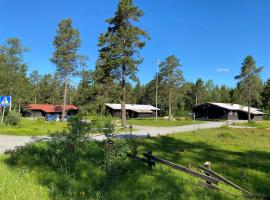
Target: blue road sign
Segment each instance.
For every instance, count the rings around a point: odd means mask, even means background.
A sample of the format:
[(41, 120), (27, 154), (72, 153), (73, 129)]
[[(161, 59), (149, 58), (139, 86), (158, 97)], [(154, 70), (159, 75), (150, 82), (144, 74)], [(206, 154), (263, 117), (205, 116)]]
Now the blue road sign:
[(10, 106), (11, 102), (11, 96), (0, 96), (0, 106), (7, 107), (5, 106)]

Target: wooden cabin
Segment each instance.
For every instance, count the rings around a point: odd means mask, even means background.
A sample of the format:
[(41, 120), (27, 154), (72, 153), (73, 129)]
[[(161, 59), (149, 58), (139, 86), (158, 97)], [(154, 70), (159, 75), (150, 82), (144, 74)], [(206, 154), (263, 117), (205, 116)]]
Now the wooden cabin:
[[(55, 117), (58, 116), (58, 117), (62, 115), (63, 106), (61, 105), (43, 104), (30, 104), (26, 106), (27, 113), (24, 113), (24, 116), (36, 118), (43, 118), (48, 119), (49, 116)], [(72, 105), (67, 105), (66, 108), (66, 112), (68, 116), (70, 116), (75, 115), (78, 111), (79, 110), (76, 106)]]
[[(248, 107), (243, 105), (226, 103), (219, 103), (209, 102), (207, 103), (201, 104), (193, 108), (193, 111), (195, 114), (196, 119), (213, 119), (232, 120), (248, 120)], [(259, 109), (251, 107), (250, 109), (251, 117), (252, 120), (262, 120), (265, 113), (261, 112)]]
[[(126, 108), (127, 117), (130, 118), (138, 118), (155, 117), (156, 115), (156, 109), (158, 113), (160, 110), (160, 109), (150, 105), (132, 104), (125, 104)], [(113, 116), (121, 116), (121, 104), (119, 104), (105, 103), (107, 112), (111, 114)]]

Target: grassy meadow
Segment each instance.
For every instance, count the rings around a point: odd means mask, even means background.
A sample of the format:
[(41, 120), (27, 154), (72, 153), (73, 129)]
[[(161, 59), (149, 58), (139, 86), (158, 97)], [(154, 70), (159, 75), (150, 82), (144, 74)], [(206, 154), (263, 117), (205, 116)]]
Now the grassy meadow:
[[(133, 119), (128, 119), (128, 124), (130, 125), (147, 126), (155, 126), (160, 127), (164, 126), (166, 127), (173, 126), (177, 126), (190, 125), (194, 123), (194, 121), (189, 119), (180, 119), (172, 121), (168, 121), (168, 119), (160, 118), (158, 118), (157, 123), (155, 118), (135, 118)], [(200, 121), (196, 121), (196, 123), (203, 123)]]
[(7, 135), (11, 135), (30, 136), (36, 136), (52, 134), (63, 131), (67, 126), (67, 122), (52, 122), (46, 121), (42, 119), (32, 120), (23, 118), (22, 117), (21, 122), (18, 126), (12, 126), (4, 125), (0, 126), (0, 134)]
[(14, 199), (23, 200), (49, 200), (49, 191), (48, 187), (40, 185), (37, 180), (36, 174), (33, 172), (30, 173), (28, 169), (23, 167), (21, 168), (13, 169), (5, 164), (4, 161), (7, 157), (2, 155), (1, 157), (0, 155), (0, 200), (16, 200)]
[[(216, 190), (209, 190), (200, 186), (199, 180), (183, 173), (158, 164), (151, 170), (144, 164), (138, 161), (123, 157), (120, 162), (118, 158), (120, 151), (112, 155), (109, 153), (111, 147), (99, 142), (88, 141), (79, 145), (75, 148), (70, 149), (70, 145), (67, 146), (69, 153), (64, 150), (62, 145), (54, 143), (39, 142), (20, 149), (13, 153), (8, 154), (6, 163), (1, 159), (1, 165), (9, 169), (11, 165), (13, 169), (7, 176), (15, 176), (18, 170), (25, 169), (29, 170), (29, 173), (34, 175), (41, 188), (48, 188), (51, 199), (111, 199), (123, 200), (130, 199), (176, 199), (243, 199), (243, 197), (236, 197), (230, 194)], [(195, 169), (197, 165), (201, 165), (206, 161), (212, 162), (212, 169), (247, 190), (255, 194), (270, 196), (270, 130), (262, 129), (234, 129), (223, 127), (222, 128), (203, 130), (166, 136), (143, 139), (138, 139), (132, 142), (137, 145), (138, 156), (147, 150), (151, 149), (154, 155), (158, 156), (185, 166), (189, 166)], [(221, 184), (220, 187), (227, 191), (239, 195), (239, 192), (227, 186)], [(73, 162), (68, 168), (64, 167), (70, 157)], [(122, 173), (112, 174), (107, 169), (113, 169)], [(118, 148), (123, 152), (126, 148), (121, 144)], [(28, 193), (27, 189), (23, 192)]]
[(235, 123), (235, 125), (239, 126), (248, 127), (252, 127), (256, 128), (265, 129), (269, 128), (270, 130), (270, 120), (265, 120), (263, 121), (256, 121), (241, 123)]

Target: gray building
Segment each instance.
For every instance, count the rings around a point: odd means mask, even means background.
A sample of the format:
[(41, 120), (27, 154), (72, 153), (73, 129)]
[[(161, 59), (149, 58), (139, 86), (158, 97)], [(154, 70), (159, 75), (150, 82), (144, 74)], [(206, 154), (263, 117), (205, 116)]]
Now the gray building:
[[(126, 108), (127, 117), (130, 118), (140, 118), (151, 117), (155, 117), (156, 113), (156, 109), (158, 113), (159, 110), (160, 112), (160, 109), (150, 105), (131, 104), (125, 104)], [(121, 104), (119, 104), (105, 103), (107, 112), (111, 114), (113, 116), (121, 116)]]
[[(247, 120), (248, 118), (248, 107), (243, 105), (226, 103), (219, 103), (210, 102), (202, 104), (201, 104), (193, 108), (193, 112), (194, 112), (197, 119), (215, 119), (234, 120)], [(261, 112), (259, 109), (251, 107), (250, 109), (251, 117), (252, 120), (262, 120), (265, 113)]]

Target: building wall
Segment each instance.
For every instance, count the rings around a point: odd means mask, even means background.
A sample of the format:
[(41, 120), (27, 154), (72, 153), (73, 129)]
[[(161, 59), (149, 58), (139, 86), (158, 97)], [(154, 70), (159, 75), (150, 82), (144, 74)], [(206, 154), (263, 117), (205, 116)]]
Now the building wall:
[(259, 121), (263, 120), (263, 115), (255, 115), (253, 118), (254, 121)]
[(233, 111), (229, 111), (228, 114), (228, 118), (226, 119), (231, 120), (239, 120), (238, 116), (238, 112)]
[(140, 113), (136, 116), (139, 118), (144, 118), (151, 117), (155, 117), (156, 116), (155, 113)]
[[(130, 110), (126, 110), (127, 114), (127, 118), (140, 118), (155, 117), (155, 112), (149, 113), (138, 113)], [(111, 114), (113, 116), (117, 117), (121, 117), (121, 110), (114, 110), (110, 108), (107, 107), (107, 112)]]
[[(198, 106), (193, 109), (193, 112), (195, 112), (195, 115), (197, 119), (222, 119), (227, 120), (229, 118), (229, 111), (225, 109), (216, 106), (205, 104), (204, 105)], [(234, 117), (236, 115), (232, 114), (230, 117)]]
[(30, 116), (29, 117), (37, 118), (41, 118), (45, 117), (45, 113), (41, 111), (37, 110), (33, 110), (35, 111), (30, 111)]

